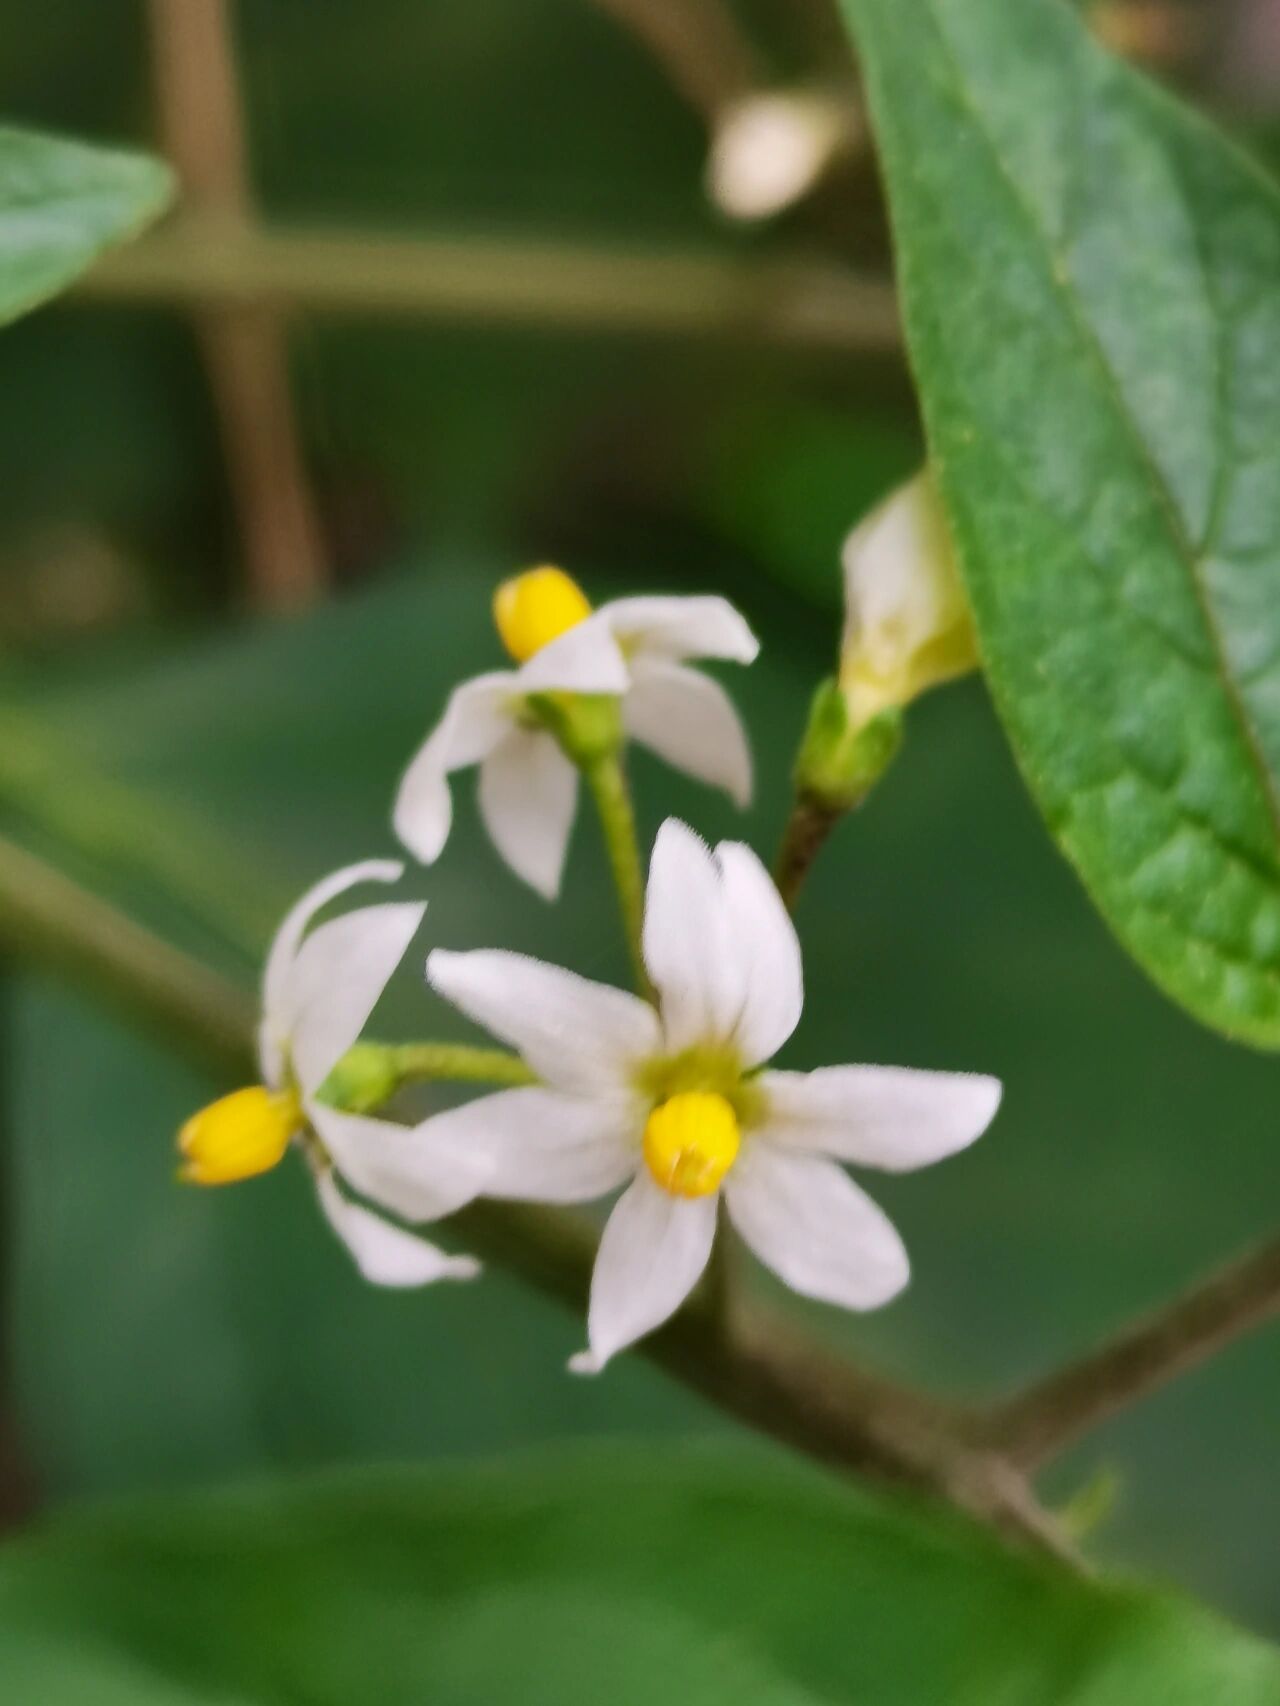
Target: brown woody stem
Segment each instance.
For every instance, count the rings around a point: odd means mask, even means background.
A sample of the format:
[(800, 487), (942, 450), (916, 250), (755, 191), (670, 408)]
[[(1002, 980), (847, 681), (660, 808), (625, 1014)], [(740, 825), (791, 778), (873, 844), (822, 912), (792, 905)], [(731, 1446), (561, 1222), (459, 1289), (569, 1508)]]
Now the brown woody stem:
[(1168, 1304), (1130, 1326), (1095, 1351), (1000, 1404), (978, 1419), (976, 1436), (1026, 1470), (1041, 1465), (1113, 1415), (1215, 1355), (1239, 1336), (1280, 1314), (1280, 1237), (1228, 1264)]

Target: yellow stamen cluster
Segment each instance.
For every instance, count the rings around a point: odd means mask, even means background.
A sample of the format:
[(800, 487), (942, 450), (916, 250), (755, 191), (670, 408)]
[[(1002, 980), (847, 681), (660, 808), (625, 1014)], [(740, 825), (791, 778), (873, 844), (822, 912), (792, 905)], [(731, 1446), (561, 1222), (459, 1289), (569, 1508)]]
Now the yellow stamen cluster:
[(184, 1161), (179, 1176), (188, 1182), (209, 1186), (238, 1182), (269, 1170), (281, 1160), (302, 1120), (300, 1104), (294, 1092), (273, 1092), (261, 1085), (227, 1095), (195, 1114), (182, 1126), (177, 1143)]
[(678, 1092), (653, 1110), (646, 1124), (643, 1140), (644, 1158), (654, 1179), (664, 1189), (676, 1196), (695, 1197), (714, 1194), (736, 1160), (742, 1139), (735, 1110), (726, 1098), (711, 1091)]
[(525, 662), (547, 645), (591, 614), (591, 605), (577, 583), (560, 568), (540, 565), (500, 584), (494, 597), (493, 614), (500, 638), (510, 655), (518, 662)]

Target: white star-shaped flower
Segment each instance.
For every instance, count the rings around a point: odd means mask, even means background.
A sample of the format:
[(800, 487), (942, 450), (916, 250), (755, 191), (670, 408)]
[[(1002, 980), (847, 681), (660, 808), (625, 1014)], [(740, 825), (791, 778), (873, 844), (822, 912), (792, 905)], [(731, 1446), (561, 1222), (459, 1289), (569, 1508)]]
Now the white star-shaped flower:
[(199, 1184), (231, 1183), (264, 1172), (281, 1160), (293, 1139), (312, 1133), (321, 1141), (305, 1144), (323, 1212), (367, 1279), (385, 1286), (417, 1286), (442, 1278), (471, 1278), (479, 1267), (470, 1257), (452, 1257), (348, 1197), (338, 1179), (408, 1221), (430, 1221), (450, 1213), (476, 1197), (488, 1171), (481, 1157), (458, 1150), (446, 1133), (435, 1133), (431, 1119), (414, 1128), (337, 1110), (317, 1098), (331, 1071), (355, 1042), (422, 920), (425, 902), (397, 902), (362, 907), (309, 929), (316, 912), (357, 883), (396, 881), (404, 870), (397, 861), (367, 861), (335, 872), (312, 887), (286, 916), (267, 955), (258, 1056), (264, 1083), (232, 1093), (192, 1117), (179, 1135), (184, 1178)]
[(736, 711), (720, 684), (685, 665), (694, 658), (753, 661), (759, 646), (742, 616), (721, 597), (633, 597), (606, 604), (593, 612), (577, 585), (559, 569), (539, 568), (504, 584), (494, 602), (499, 632), (520, 669), (482, 674), (454, 689), (441, 720), (406, 770), (394, 810), (395, 833), (424, 864), (437, 859), (449, 835), (452, 813), (448, 776), (456, 770), (480, 764), (479, 805), (488, 833), (503, 858), (522, 879), (549, 900), (557, 895), (577, 800), (577, 771), (539, 711), (539, 700), (564, 693), (620, 698), (624, 731), (691, 776), (726, 790), (740, 806), (751, 799), (751, 763), (748, 743)]
[(643, 946), (657, 1004), (520, 955), (503, 951), (433, 952), (426, 963), (429, 983), (468, 1015), (517, 1049), (546, 1086), (503, 1091), (439, 1116), (451, 1139), (486, 1155), (492, 1167), (486, 1195), (558, 1202), (588, 1201), (627, 1185), (604, 1230), (591, 1288), (588, 1349), (572, 1365), (588, 1373), (671, 1316), (699, 1280), (713, 1247), (719, 1202), (758, 1257), (799, 1293), (856, 1310), (878, 1308), (908, 1280), (908, 1256), (892, 1224), (838, 1163), (901, 1171), (922, 1167), (965, 1147), (984, 1131), (999, 1103), (1000, 1085), (993, 1077), (850, 1065), (809, 1072), (759, 1070), (791, 1036), (802, 1011), (802, 961), (794, 928), (760, 859), (745, 846), (724, 842), (713, 852), (682, 823), (670, 819), (657, 836), (648, 883)]

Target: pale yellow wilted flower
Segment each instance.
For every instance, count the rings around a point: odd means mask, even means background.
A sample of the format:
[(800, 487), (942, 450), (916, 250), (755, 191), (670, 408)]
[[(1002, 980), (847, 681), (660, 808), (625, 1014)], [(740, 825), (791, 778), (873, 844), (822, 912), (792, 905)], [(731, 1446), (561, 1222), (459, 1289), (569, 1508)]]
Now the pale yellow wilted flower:
[(926, 468), (890, 495), (849, 534), (842, 551), (847, 615), (838, 676), (853, 728), (860, 728), (885, 710), (902, 708), (928, 689), (968, 672), (979, 664), (971, 615), (957, 570), (945, 515), (931, 475)]

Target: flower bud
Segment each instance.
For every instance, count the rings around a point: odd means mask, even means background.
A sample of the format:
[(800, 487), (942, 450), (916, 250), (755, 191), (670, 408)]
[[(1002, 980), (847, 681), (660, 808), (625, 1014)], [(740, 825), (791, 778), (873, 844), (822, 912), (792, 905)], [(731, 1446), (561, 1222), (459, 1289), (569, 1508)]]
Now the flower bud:
[(526, 662), (545, 646), (582, 621), (591, 613), (591, 605), (577, 583), (559, 567), (545, 565), (530, 569), (502, 583), (495, 594), (493, 604), (494, 620), (504, 646), (517, 663)]
[(860, 728), (886, 709), (902, 708), (926, 690), (970, 671), (979, 662), (969, 609), (955, 563), (944, 513), (930, 474), (925, 470), (893, 493), (852, 531), (842, 550), (847, 615), (838, 677), (853, 727)]
[(221, 1098), (191, 1117), (180, 1130), (177, 1144), (184, 1160), (179, 1176), (190, 1184), (215, 1185), (238, 1182), (273, 1168), (283, 1157), (291, 1139), (301, 1124), (301, 1111), (297, 1096), (291, 1092), (274, 1092), (263, 1086), (251, 1086)]
[(716, 127), (707, 168), (707, 190), (711, 199), (726, 216), (745, 221), (765, 219), (782, 211), (811, 191), (840, 149), (848, 133), (847, 112), (834, 100), (820, 93), (782, 91), (749, 96), (730, 105)]

